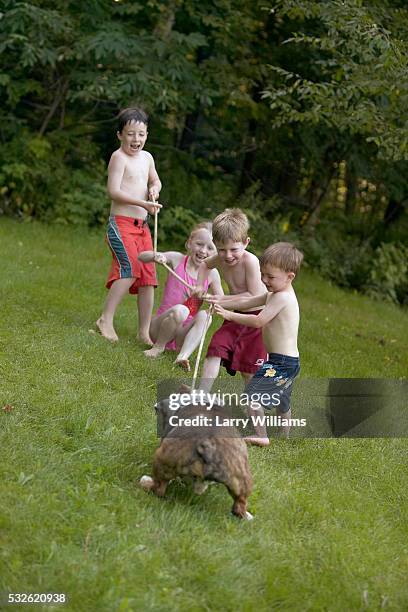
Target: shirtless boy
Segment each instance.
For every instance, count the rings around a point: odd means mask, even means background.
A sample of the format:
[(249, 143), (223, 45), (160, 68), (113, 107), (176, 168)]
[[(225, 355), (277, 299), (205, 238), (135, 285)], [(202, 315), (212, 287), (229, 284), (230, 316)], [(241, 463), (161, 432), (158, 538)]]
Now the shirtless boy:
[(119, 340), (113, 325), (114, 315), (117, 307), (127, 292), (138, 295), (139, 335), (140, 340), (149, 345), (153, 345), (149, 334), (154, 298), (154, 288), (157, 284), (154, 264), (138, 262), (138, 253), (152, 249), (151, 235), (147, 223), (147, 213), (153, 214), (161, 208), (161, 204), (156, 202), (161, 189), (161, 183), (151, 154), (143, 150), (147, 137), (148, 116), (141, 110), (136, 108), (128, 108), (119, 113), (117, 137), (122, 145), (112, 154), (108, 168), (108, 192), (112, 200), (106, 238), (113, 255), (113, 259), (106, 286), (109, 291), (101, 317), (97, 320), (96, 324), (102, 336), (113, 342)]
[[(292, 284), (303, 259), (303, 254), (291, 243), (279, 242), (268, 247), (260, 259), (262, 279), (268, 291), (251, 298), (239, 297), (228, 302), (226, 298), (220, 298), (214, 308), (224, 319), (262, 330), (263, 341), (268, 353), (268, 358), (255, 374), (245, 389), (245, 393), (251, 401), (250, 416), (263, 416), (263, 409), (270, 409), (276, 405), (278, 415), (283, 415), (288, 424), (282, 427), (282, 432), (288, 435), (291, 415), (290, 404), (290, 397), (294, 380), (300, 369), (297, 341), (299, 321), (299, 306)], [(256, 436), (246, 438), (246, 442), (262, 446), (269, 446), (269, 440), (265, 426), (255, 426)], [(258, 314), (242, 314), (226, 310), (223, 306), (227, 308), (253, 308), (266, 307)]]
[[(246, 250), (250, 240), (248, 236), (249, 223), (247, 217), (240, 209), (235, 208), (226, 210), (215, 218), (213, 222), (213, 241), (217, 248), (217, 254), (206, 259), (200, 266), (197, 282), (197, 294), (204, 294), (204, 282), (211, 269), (215, 268), (219, 270), (229, 289), (230, 295), (224, 297), (222, 303), (226, 305), (238, 295), (244, 297), (254, 296), (267, 292), (262, 282), (258, 258)], [(230, 374), (235, 375), (236, 371), (240, 372), (247, 384), (267, 356), (262, 340), (261, 330), (247, 327), (245, 323), (225, 321), (221, 328), (215, 332), (211, 340), (203, 368), (203, 372), (199, 387), (206, 392), (210, 391), (213, 383), (219, 372), (220, 364), (224, 365)], [(246, 310), (253, 311), (252, 307), (244, 308)]]

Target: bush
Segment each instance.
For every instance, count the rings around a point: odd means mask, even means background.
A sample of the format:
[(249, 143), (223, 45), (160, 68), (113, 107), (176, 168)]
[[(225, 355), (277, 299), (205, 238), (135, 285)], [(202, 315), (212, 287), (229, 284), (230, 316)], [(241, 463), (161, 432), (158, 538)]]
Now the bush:
[(370, 280), (363, 288), (368, 295), (375, 297), (381, 297), (394, 302), (408, 303), (408, 248), (400, 243), (395, 244), (389, 243), (381, 243), (379, 247), (375, 250), (370, 275)]
[(159, 198), (173, 210), (175, 207), (184, 208), (195, 213), (200, 218), (212, 218), (228, 206), (233, 197), (234, 189), (231, 183), (231, 177), (224, 174), (221, 169), (215, 168), (203, 158), (194, 158), (189, 154), (174, 151), (171, 156), (162, 152), (157, 155), (156, 165), (164, 187)]
[(370, 296), (402, 304), (408, 303), (408, 248), (402, 244), (382, 243), (375, 251), (368, 241), (361, 242), (355, 237), (346, 237), (339, 235), (317, 235), (312, 237), (301, 237), (298, 241), (305, 253), (305, 262), (318, 272), (324, 277), (343, 287), (360, 290)]
[(347, 288), (358, 289), (366, 283), (369, 276), (372, 257), (372, 249), (366, 242), (362, 243), (356, 238), (332, 235), (330, 238), (323, 236), (306, 237), (303, 241), (303, 246), (305, 253), (305, 259), (312, 269), (318, 270), (324, 277), (329, 279), (338, 285)]
[(86, 139), (71, 141), (68, 137), (51, 133), (45, 137), (40, 137), (31, 133), (27, 130), (23, 130), (5, 146), (0, 147), (0, 212), (6, 214), (23, 218), (35, 218), (43, 220), (90, 225), (103, 222), (108, 213), (109, 207), (105, 184), (105, 164), (97, 158), (95, 145)]
[[(53, 217), (57, 223), (61, 223), (88, 226), (94, 226), (106, 222), (108, 215), (110, 205), (105, 184), (96, 181), (95, 178), (84, 172), (79, 170), (72, 173), (71, 177), (66, 189), (52, 209), (47, 212), (45, 219)], [(104, 176), (103, 171), (100, 176)]]
[(256, 182), (243, 193), (236, 201), (233, 202), (228, 206), (241, 208), (248, 217), (250, 224), (249, 234), (251, 239), (251, 249), (259, 255), (271, 244), (280, 241), (286, 241), (299, 242), (299, 236), (290, 229), (291, 216), (287, 213), (277, 212), (283, 209), (281, 200), (277, 195), (270, 198), (264, 198), (260, 190), (261, 186), (259, 182)]
[(163, 250), (163, 245), (167, 245), (168, 249), (185, 251), (185, 243), (194, 225), (203, 220), (197, 214), (190, 210), (181, 206), (175, 206), (165, 208), (159, 213), (158, 222), (158, 243)]

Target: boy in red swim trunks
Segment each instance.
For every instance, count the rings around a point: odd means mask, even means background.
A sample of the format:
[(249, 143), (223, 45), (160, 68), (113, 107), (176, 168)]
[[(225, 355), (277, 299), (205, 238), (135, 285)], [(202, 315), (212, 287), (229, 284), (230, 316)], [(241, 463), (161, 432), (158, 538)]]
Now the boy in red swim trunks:
[(153, 345), (149, 334), (154, 298), (154, 289), (157, 285), (154, 263), (142, 263), (138, 259), (139, 252), (153, 249), (150, 232), (147, 223), (147, 213), (153, 214), (161, 208), (161, 204), (155, 202), (161, 190), (161, 183), (151, 154), (143, 150), (147, 137), (148, 116), (141, 109), (131, 108), (120, 111), (117, 135), (121, 143), (120, 147), (112, 154), (108, 169), (108, 192), (112, 200), (106, 240), (114, 257), (106, 285), (109, 291), (101, 317), (97, 320), (96, 325), (102, 336), (113, 342), (119, 340), (112, 323), (116, 309), (126, 293), (138, 294), (139, 338), (148, 345)]
[[(227, 304), (229, 299), (236, 299), (236, 296), (250, 297), (266, 292), (266, 287), (262, 282), (258, 258), (246, 250), (250, 240), (248, 236), (249, 223), (245, 214), (239, 208), (227, 209), (213, 220), (213, 240), (217, 248), (217, 255), (207, 258), (200, 266), (197, 282), (196, 293), (200, 295), (204, 293), (204, 282), (212, 268), (218, 268), (228, 286), (231, 296), (225, 296), (223, 304)], [(200, 389), (209, 392), (216, 377), (218, 376), (220, 365), (224, 366), (231, 375), (235, 375), (236, 371), (240, 372), (247, 384), (266, 358), (266, 351), (263, 345), (261, 330), (230, 321), (225, 321), (220, 329), (216, 331), (211, 340), (203, 368), (203, 372), (200, 384)], [(259, 309), (254, 312), (253, 309), (244, 312), (259, 313)]]

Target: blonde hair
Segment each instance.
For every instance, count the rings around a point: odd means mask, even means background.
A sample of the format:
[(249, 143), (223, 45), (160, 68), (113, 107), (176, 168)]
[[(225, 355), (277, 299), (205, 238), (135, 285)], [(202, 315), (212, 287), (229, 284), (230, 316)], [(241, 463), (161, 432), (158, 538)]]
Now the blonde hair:
[(213, 239), (215, 243), (224, 244), (228, 241), (239, 242), (245, 243), (248, 237), (249, 223), (248, 218), (242, 210), (238, 208), (227, 208), (213, 220)]
[(213, 225), (211, 221), (202, 221), (204, 222), (197, 223), (193, 228), (191, 231), (188, 239), (192, 238), (194, 234), (203, 229), (207, 230), (212, 236), (212, 229)]
[(261, 267), (268, 265), (275, 267), (285, 272), (292, 272), (297, 274), (299, 270), (304, 257), (303, 253), (299, 250), (298, 250), (294, 244), (287, 242), (279, 242), (271, 245), (266, 249), (260, 258), (260, 263)]

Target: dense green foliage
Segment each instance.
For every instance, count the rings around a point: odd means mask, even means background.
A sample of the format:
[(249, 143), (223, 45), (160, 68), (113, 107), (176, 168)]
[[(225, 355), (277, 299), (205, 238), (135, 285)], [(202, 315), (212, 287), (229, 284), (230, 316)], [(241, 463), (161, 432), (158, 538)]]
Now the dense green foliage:
[(248, 3), (231, 0), (210, 0), (201, 3), (185, 0), (136, 2), (132, 0), (36, 1), (0, 0), (0, 72), (0, 210), (6, 214), (88, 225), (100, 224), (106, 218), (109, 205), (105, 192), (105, 166), (116, 145), (115, 117), (120, 108), (136, 104), (145, 107), (152, 117), (147, 148), (153, 152), (164, 187), (161, 198), (170, 209), (162, 214), (161, 226), (170, 239), (185, 241), (185, 222), (201, 216), (210, 217), (226, 206), (238, 203), (251, 214), (255, 249), (261, 249), (276, 238), (294, 237), (305, 250), (310, 264), (339, 284), (404, 302), (408, 287), (406, 257), (408, 226), (408, 129), (407, 120), (408, 12), (402, 0), (367, 1), (261, 0)]

